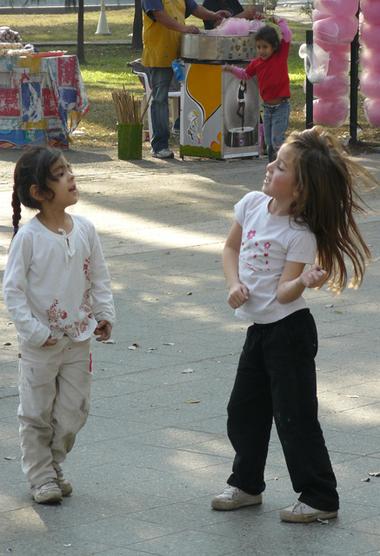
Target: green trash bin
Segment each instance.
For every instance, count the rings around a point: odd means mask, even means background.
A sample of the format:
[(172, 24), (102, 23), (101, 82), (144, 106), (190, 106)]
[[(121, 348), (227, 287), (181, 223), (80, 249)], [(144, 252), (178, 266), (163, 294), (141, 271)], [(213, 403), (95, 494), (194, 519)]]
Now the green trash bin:
[(143, 127), (142, 123), (118, 123), (117, 127), (118, 131), (118, 158), (122, 160), (138, 160), (142, 159), (142, 135)]

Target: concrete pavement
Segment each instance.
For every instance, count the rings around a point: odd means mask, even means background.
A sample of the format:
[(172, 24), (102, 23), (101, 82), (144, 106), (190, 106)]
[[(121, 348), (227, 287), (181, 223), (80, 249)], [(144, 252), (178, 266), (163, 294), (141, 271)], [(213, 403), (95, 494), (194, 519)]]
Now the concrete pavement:
[[(0, 324), (3, 334), (0, 351), (0, 554), (23, 556), (44, 555), (163, 556), (302, 555), (335, 556), (380, 554), (380, 478), (369, 474), (380, 472), (380, 377), (379, 372), (380, 190), (362, 193), (372, 210), (368, 218), (360, 217), (361, 227), (375, 255), (362, 288), (334, 297), (325, 291), (307, 293), (319, 329), (320, 343), (318, 366), (320, 417), (338, 480), (342, 508), (338, 519), (327, 524), (295, 525), (280, 523), (277, 510), (295, 501), (277, 436), (273, 430), (266, 475), (267, 487), (263, 506), (232, 512), (212, 512), (209, 499), (223, 488), (232, 464), (233, 452), (226, 437), (226, 407), (244, 334), (244, 326), (235, 320), (225, 301), (226, 294), (221, 267), (221, 249), (232, 218), (232, 206), (249, 189), (260, 189), (265, 167), (264, 160), (215, 161), (191, 159), (167, 162), (148, 158), (136, 163), (117, 161), (115, 151), (69, 152), (82, 194), (75, 211), (92, 219), (98, 228), (112, 275), (118, 320), (113, 333), (114, 344), (94, 345), (95, 371), (91, 415), (63, 469), (75, 488), (73, 496), (54, 508), (33, 504), (21, 471), (17, 429), (17, 379), (15, 331), (1, 303)], [(10, 192), (16, 152), (0, 153), (0, 265), (4, 263), (11, 234)], [(380, 155), (362, 155), (361, 160), (380, 177)]]

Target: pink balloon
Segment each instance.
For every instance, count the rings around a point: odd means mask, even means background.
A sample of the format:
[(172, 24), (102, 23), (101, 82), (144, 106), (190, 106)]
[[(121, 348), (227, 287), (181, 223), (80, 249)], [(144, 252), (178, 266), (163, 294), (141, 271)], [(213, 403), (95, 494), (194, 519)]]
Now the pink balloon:
[(364, 113), (367, 120), (371, 126), (376, 127), (380, 127), (380, 98), (374, 99), (365, 99), (364, 104)]
[(380, 98), (380, 79), (379, 74), (372, 72), (373, 73), (366, 71), (361, 74), (360, 79), (360, 89), (363, 95), (367, 97), (374, 98)]
[(379, 53), (375, 50), (368, 49), (364, 47), (361, 52), (360, 59), (361, 65), (363, 70), (365, 71), (377, 73), (380, 76), (380, 58)]
[(375, 25), (380, 23), (380, 5), (378, 0), (361, 0), (360, 5), (361, 9), (364, 19), (371, 23)]
[(348, 94), (349, 90), (349, 80), (347, 74), (341, 73), (343, 74), (333, 75), (328, 76), (321, 82), (315, 83), (313, 87), (313, 92), (314, 96), (318, 98), (329, 99), (344, 96)]
[(343, 17), (345, 16), (335, 17), (331, 16), (317, 21), (313, 24), (314, 37), (318, 40), (324, 41), (336, 44), (337, 43), (349, 43), (353, 40), (358, 29), (358, 20), (355, 16), (349, 17)]
[(321, 11), (326, 13), (331, 14), (338, 16), (345, 16), (356, 15), (358, 8), (359, 4), (359, 0), (314, 0), (314, 8)]
[(371, 24), (366, 21), (364, 21), (361, 26), (360, 31), (360, 42), (368, 48), (373, 49), (380, 49), (380, 26)]
[(330, 99), (326, 100), (322, 99), (317, 99), (313, 101), (313, 117), (314, 123), (334, 127), (340, 127), (347, 120), (349, 105), (348, 98), (344, 97), (337, 97), (334, 99)]

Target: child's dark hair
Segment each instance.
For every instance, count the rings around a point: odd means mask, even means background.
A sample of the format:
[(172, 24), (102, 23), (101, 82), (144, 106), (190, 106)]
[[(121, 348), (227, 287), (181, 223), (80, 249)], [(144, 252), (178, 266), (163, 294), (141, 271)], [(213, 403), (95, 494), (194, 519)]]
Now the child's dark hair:
[(54, 192), (47, 186), (47, 180), (56, 181), (50, 170), (52, 166), (62, 155), (61, 151), (49, 147), (39, 146), (27, 148), (18, 160), (15, 167), (14, 174), (14, 182), (12, 198), (12, 203), (13, 213), (12, 220), (14, 235), (17, 233), (21, 216), (21, 204), (29, 208), (40, 209), (40, 203), (30, 195), (30, 188), (33, 185), (37, 185), (41, 193), (45, 193), (47, 197), (54, 198)]
[(294, 151), (294, 167), (298, 196), (292, 207), (292, 214), (296, 221), (305, 221), (317, 238), (318, 263), (327, 273), (326, 279), (333, 291), (340, 292), (347, 284), (347, 273), (345, 256), (351, 261), (353, 269), (352, 287), (361, 285), (367, 263), (371, 256), (370, 251), (354, 219), (354, 212), (364, 212), (363, 202), (356, 190), (357, 184), (372, 185), (378, 184), (373, 175), (358, 163), (351, 159), (339, 142), (331, 133), (317, 127), (305, 131), (291, 133), (286, 142)]
[(280, 48), (280, 38), (278, 33), (274, 27), (270, 25), (265, 25), (258, 30), (255, 36), (255, 41), (261, 40), (266, 42), (270, 44), (275, 52)]

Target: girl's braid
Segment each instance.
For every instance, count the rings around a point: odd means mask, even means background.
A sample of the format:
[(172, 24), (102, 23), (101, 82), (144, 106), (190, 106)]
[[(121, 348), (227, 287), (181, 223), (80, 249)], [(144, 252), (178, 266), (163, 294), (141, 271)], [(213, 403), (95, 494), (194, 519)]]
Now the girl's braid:
[(21, 219), (21, 205), (19, 197), (16, 188), (16, 184), (14, 184), (12, 195), (12, 205), (13, 211), (12, 220), (14, 236), (18, 231), (19, 227), (19, 223)]

